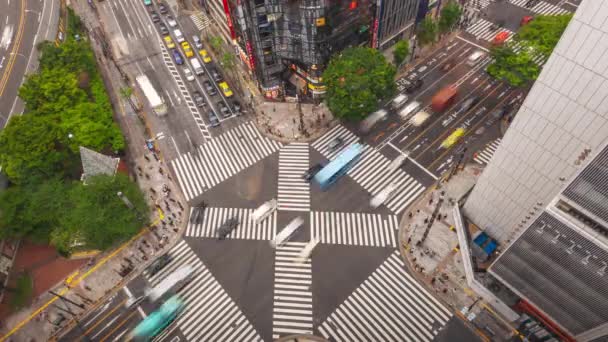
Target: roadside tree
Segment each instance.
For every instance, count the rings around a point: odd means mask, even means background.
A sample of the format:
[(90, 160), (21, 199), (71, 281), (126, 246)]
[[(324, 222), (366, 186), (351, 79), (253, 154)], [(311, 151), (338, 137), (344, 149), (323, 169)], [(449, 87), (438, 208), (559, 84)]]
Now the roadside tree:
[(438, 26), (439, 32), (443, 34), (451, 31), (455, 26), (458, 22), (461, 16), (462, 12), (461, 8), (455, 1), (451, 1), (442, 7)]
[(393, 57), (395, 66), (399, 67), (407, 57), (409, 54), (409, 41), (407, 40), (400, 40), (395, 44), (393, 53)]
[(437, 22), (431, 17), (427, 16), (420, 24), (418, 28), (417, 37), (418, 42), (420, 46), (425, 46), (431, 44), (435, 42), (437, 38), (438, 28)]

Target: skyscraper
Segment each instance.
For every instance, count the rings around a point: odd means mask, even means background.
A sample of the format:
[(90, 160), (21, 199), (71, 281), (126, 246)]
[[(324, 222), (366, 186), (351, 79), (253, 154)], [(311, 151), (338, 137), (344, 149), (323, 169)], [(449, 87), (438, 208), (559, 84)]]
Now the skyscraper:
[(490, 273), (566, 334), (581, 341), (604, 340), (608, 335), (608, 31), (608, 0), (584, 0), (581, 4), (507, 132), (500, 146), (465, 203), (464, 211), (468, 218), (501, 243), (504, 251), (489, 269)]

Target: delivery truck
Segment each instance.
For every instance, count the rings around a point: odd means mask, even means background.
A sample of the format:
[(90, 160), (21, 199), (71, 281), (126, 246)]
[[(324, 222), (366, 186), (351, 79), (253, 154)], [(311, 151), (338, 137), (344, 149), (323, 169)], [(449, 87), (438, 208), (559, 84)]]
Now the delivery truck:
[(458, 92), (456, 87), (452, 86), (447, 86), (449, 87), (444, 88), (437, 93), (432, 99), (431, 104), (431, 108), (436, 112), (441, 112), (448, 108), (454, 101), (456, 97)]

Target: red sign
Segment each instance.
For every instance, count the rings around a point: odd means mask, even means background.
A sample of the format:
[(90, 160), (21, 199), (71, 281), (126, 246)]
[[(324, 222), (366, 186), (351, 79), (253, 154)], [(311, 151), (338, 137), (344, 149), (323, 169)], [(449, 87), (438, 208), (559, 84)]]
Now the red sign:
[(231, 37), (233, 40), (236, 39), (236, 35), (233, 27), (233, 23), (231, 17), (230, 8), (228, 2), (228, 0), (223, 0), (223, 5), (224, 9), (227, 19), (227, 24), (228, 26), (230, 31)]
[(250, 42), (248, 41), (247, 40), (246, 46), (247, 52), (252, 70), (255, 69), (255, 63), (252, 46)]
[(377, 48), (378, 30), (379, 24), (379, 20), (377, 17), (374, 22), (373, 28), (372, 47), (373, 48)]

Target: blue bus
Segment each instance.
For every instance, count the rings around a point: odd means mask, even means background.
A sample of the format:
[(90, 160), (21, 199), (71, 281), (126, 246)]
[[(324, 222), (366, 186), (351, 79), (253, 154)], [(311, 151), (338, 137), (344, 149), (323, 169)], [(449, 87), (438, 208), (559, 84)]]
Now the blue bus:
[(151, 314), (138, 324), (133, 331), (132, 331), (128, 340), (137, 341), (150, 341), (170, 325), (184, 308), (184, 302), (176, 295), (174, 295), (161, 305), (159, 309)]
[(314, 176), (314, 179), (323, 191), (333, 184), (353, 166), (355, 165), (359, 158), (363, 149), (362, 145), (358, 143), (354, 143), (343, 150), (335, 159), (330, 162)]

